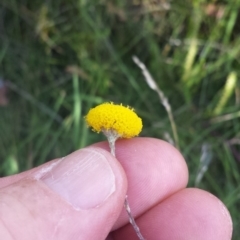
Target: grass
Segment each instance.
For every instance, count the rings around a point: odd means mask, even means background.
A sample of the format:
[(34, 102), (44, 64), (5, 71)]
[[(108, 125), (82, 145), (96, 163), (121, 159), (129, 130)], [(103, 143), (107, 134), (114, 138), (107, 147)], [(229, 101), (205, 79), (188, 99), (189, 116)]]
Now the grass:
[[(240, 91), (239, 77), (240, 73), (240, 57), (239, 19), (240, 1), (178, 1), (169, 3), (152, 1), (135, 2), (119, 1), (112, 3), (106, 0), (98, 1), (64, 1), (58, 0), (45, 3), (37, 0), (33, 1), (2, 0), (0, 4), (0, 73), (7, 86), (9, 104), (0, 108), (0, 146), (1, 176), (13, 174), (30, 168), (51, 159), (63, 156), (77, 149), (97, 141), (104, 140), (103, 136), (94, 134), (86, 127), (83, 117), (89, 108), (104, 101), (113, 101), (134, 107), (144, 120), (144, 129), (141, 135), (159, 138), (172, 142), (178, 137), (179, 147), (187, 162), (190, 172), (189, 186), (197, 186), (213, 193), (223, 201), (231, 212), (235, 226), (233, 239), (239, 239), (240, 233), (239, 227), (240, 195), (239, 181), (240, 177), (240, 123), (239, 119)], [(157, 86), (171, 105), (172, 120), (160, 101), (158, 93), (150, 88), (140, 70), (131, 58), (135, 55), (144, 63), (155, 81)], [(173, 121), (176, 126), (174, 132), (172, 126)]]

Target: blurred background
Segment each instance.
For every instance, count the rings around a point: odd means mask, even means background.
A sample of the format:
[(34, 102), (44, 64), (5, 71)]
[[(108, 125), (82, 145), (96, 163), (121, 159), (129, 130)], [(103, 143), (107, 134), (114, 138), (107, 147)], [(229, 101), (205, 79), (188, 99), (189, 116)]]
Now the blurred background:
[(103, 135), (93, 133), (85, 124), (84, 117), (89, 109), (103, 102), (110, 101), (132, 106), (143, 119), (144, 127), (141, 135), (163, 139), (175, 145), (183, 154), (187, 162), (190, 173), (189, 188), (194, 186), (210, 191), (221, 199), (226, 205), (231, 213), (234, 223), (234, 239), (240, 239), (239, 219), (240, 205), (240, 111), (240, 1), (217, 1), (197, 0), (193, 1), (141, 0), (124, 1), (48, 0), (0, 0), (0, 177), (17, 173), (39, 165), (54, 158), (60, 157), (94, 142), (105, 140)]

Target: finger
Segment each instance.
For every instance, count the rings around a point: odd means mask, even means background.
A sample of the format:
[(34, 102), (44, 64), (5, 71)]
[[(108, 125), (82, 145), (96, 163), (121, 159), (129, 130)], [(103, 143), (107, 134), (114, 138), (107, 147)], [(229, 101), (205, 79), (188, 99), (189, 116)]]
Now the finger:
[(124, 172), (117, 160), (110, 154), (102, 149), (91, 147), (77, 151), (60, 160), (39, 169), (33, 173), (12, 184), (0, 189), (0, 239), (10, 240), (13, 239), (23, 240), (42, 239), (60, 240), (73, 239), (105, 239), (112, 226), (118, 217), (121, 210), (126, 192), (126, 180)]
[[(135, 217), (139, 216), (152, 207), (174, 193), (186, 187), (188, 180), (188, 172), (186, 163), (179, 151), (171, 145), (166, 142), (157, 139), (149, 138), (133, 138), (135, 139), (117, 141), (116, 146), (116, 155), (126, 173), (128, 181), (128, 191), (127, 193), (132, 213)], [(114, 226), (114, 229), (121, 227), (129, 221), (125, 210), (123, 209), (122, 214)], [(105, 141), (94, 145), (106, 149), (110, 149)]]
[[(232, 233), (232, 222), (228, 211), (220, 200), (208, 192), (198, 189), (184, 189), (174, 194), (157, 205), (137, 219), (137, 222), (144, 237), (149, 240), (196, 240), (210, 240), (214, 239), (223, 240), (230, 240)], [(125, 239), (126, 240), (131, 240), (138, 239), (130, 224), (114, 232), (112, 239), (117, 240)]]

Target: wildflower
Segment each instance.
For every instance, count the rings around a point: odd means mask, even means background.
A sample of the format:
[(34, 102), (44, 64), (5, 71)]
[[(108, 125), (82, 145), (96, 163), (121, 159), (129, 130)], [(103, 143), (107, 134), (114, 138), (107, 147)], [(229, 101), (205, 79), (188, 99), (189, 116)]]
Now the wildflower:
[[(85, 118), (88, 125), (92, 127), (92, 129), (98, 133), (102, 131), (106, 136), (108, 140), (112, 156), (115, 156), (115, 141), (119, 138), (131, 138), (138, 135), (142, 129), (142, 120), (137, 115), (132, 108), (128, 107), (124, 107), (123, 105), (119, 105), (111, 103), (103, 103), (92, 109), (88, 113)], [(126, 195), (124, 205), (128, 214), (129, 220), (133, 227), (137, 235), (140, 240), (144, 240), (139, 228), (136, 223), (132, 215), (128, 200)]]
[(138, 135), (142, 129), (142, 120), (137, 115), (134, 110), (129, 107), (125, 107), (122, 105), (118, 105), (111, 103), (103, 103), (94, 108), (90, 110), (86, 117), (86, 121), (88, 125), (92, 127), (94, 131), (98, 132), (102, 131), (104, 132), (108, 131), (112, 131), (120, 137), (123, 138), (131, 138)]

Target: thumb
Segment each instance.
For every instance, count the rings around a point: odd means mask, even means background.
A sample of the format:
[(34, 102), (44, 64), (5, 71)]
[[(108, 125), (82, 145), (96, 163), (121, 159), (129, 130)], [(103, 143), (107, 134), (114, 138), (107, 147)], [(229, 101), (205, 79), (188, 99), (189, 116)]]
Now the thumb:
[(105, 239), (119, 215), (122, 209), (127, 186), (125, 174), (117, 160), (111, 154), (104, 150), (96, 147), (89, 147), (73, 153), (60, 160), (47, 164), (18, 181), (12, 184), (0, 189), (0, 239), (10, 240), (14, 239), (23, 240), (42, 240), (40, 239), (63, 240), (75, 239), (78, 240), (87, 239), (96, 240)]

